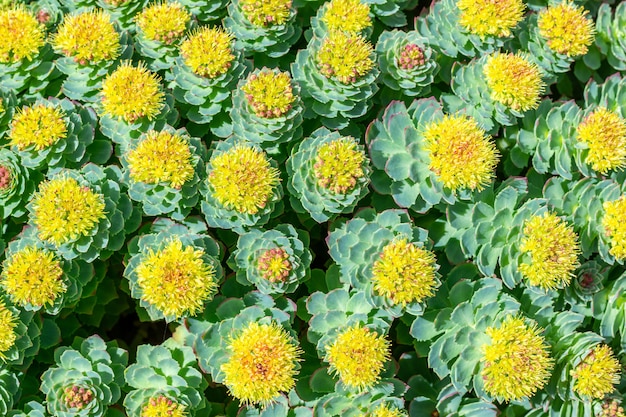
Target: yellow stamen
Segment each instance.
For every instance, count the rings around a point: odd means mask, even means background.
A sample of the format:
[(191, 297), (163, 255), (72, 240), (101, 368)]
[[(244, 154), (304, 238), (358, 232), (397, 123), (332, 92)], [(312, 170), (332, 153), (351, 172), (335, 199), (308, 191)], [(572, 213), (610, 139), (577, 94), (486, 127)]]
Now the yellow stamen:
[(8, 135), (10, 140), (10, 145), (17, 147), (18, 150), (23, 150), (31, 146), (38, 151), (42, 150), (51, 146), (67, 137), (67, 125), (65, 119), (65, 115), (61, 109), (43, 104), (37, 104), (32, 106), (23, 108), (17, 111), (13, 118), (11, 125), (11, 129)]
[(15, 344), (17, 337), (15, 330), (18, 324), (18, 319), (11, 310), (9, 310), (5, 303), (0, 299), (0, 360), (5, 362), (7, 358), (6, 354)]
[(353, 137), (341, 137), (330, 142), (327, 142), (318, 148), (314, 168), (314, 174), (320, 186), (338, 194), (345, 194), (355, 187), (358, 179), (363, 177), (365, 174), (363, 166), (366, 160), (364, 151), (358, 147), (358, 142)]
[(40, 49), (45, 43), (45, 27), (39, 23), (34, 15), (23, 6), (19, 6), (0, 11), (0, 45), (0, 63), (12, 63), (20, 61), (23, 59), (32, 60), (38, 53)]
[(621, 365), (618, 359), (616, 359), (611, 348), (607, 345), (604, 344), (595, 346), (587, 356), (570, 373), (575, 379), (573, 390), (583, 396), (590, 397), (596, 399), (601, 399), (615, 390), (615, 385), (620, 382), (620, 375)]
[(240, 0), (239, 3), (244, 15), (254, 25), (260, 27), (265, 27), (275, 25), (281, 25), (286, 23), (291, 14), (292, 0)]
[(252, 74), (248, 79), (242, 89), (246, 96), (248, 103), (256, 115), (265, 118), (272, 118), (279, 117), (285, 114), (290, 110), (295, 99), (290, 75), (286, 72), (278, 72), (264, 69), (258, 74)]
[(140, 417), (186, 417), (189, 415), (185, 410), (185, 406), (174, 401), (164, 396), (150, 398), (147, 404), (142, 409)]
[(484, 38), (488, 36), (503, 37), (507, 37), (511, 36), (511, 32), (523, 18), (526, 6), (522, 0), (457, 0), (457, 6), (461, 12), (459, 19), (460, 24), (469, 32)]
[(609, 253), (619, 260), (623, 260), (626, 259), (626, 197), (622, 196), (617, 200), (609, 202), (604, 202), (603, 207), (605, 212), (602, 221), (602, 225), (605, 231), (606, 236), (610, 238), (610, 248)]
[(361, 0), (331, 0), (327, 5), (325, 12), (321, 19), (326, 25), (330, 31), (339, 30), (352, 33), (358, 33), (372, 26), (372, 21), (370, 15), (370, 8), (369, 4), (362, 3)]
[(626, 167), (626, 121), (616, 113), (603, 107), (600, 107), (586, 117), (579, 125), (577, 129), (578, 139), (588, 145), (589, 149), (585, 162), (598, 172), (605, 174), (610, 170), (619, 170)]
[(181, 44), (180, 51), (186, 65), (196, 74), (203, 77), (211, 78), (215, 78), (225, 73), (231, 68), (235, 55), (233, 54), (234, 36), (230, 33), (225, 31), (221, 28), (216, 28), (202, 27), (191, 34), (188, 39)]
[(546, 39), (549, 47), (556, 52), (562, 54), (573, 57), (586, 54), (590, 45), (594, 42), (594, 34), (595, 30), (593, 21), (587, 17), (588, 11), (581, 6), (576, 6), (570, 1), (565, 1), (556, 5), (547, 7), (539, 13), (538, 22), (539, 34)]
[(375, 64), (372, 57), (373, 49), (372, 45), (360, 35), (350, 34), (340, 31), (332, 31), (324, 39), (320, 48), (315, 57), (320, 71), (324, 75), (329, 78), (334, 77), (340, 82), (344, 84), (350, 84), (355, 82), (359, 78), (367, 74), (374, 68)]
[(184, 6), (177, 2), (165, 2), (153, 4), (143, 10), (140, 14), (135, 17), (136, 24), (147, 39), (168, 44), (172, 43), (183, 35), (191, 18), (191, 14), (186, 10)]

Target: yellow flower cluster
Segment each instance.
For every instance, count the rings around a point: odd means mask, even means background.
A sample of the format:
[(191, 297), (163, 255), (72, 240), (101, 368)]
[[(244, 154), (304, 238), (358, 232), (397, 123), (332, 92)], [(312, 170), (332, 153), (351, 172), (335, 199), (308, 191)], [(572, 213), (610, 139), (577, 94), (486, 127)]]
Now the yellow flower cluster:
[(560, 3), (546, 8), (539, 13), (538, 22), (539, 34), (546, 39), (549, 47), (555, 52), (572, 57), (586, 54), (589, 46), (593, 43), (595, 31), (593, 21), (587, 18), (588, 11), (581, 6), (576, 6), (570, 1), (564, 1)]
[(153, 4), (145, 8), (135, 17), (135, 21), (143, 34), (147, 39), (168, 44), (172, 43), (183, 35), (191, 18), (191, 14), (187, 11), (183, 5), (177, 2), (165, 2)]
[(626, 259), (626, 197), (623, 196), (617, 200), (609, 202), (604, 202), (603, 207), (605, 212), (602, 222), (606, 235), (610, 238), (610, 243), (611, 247), (609, 251), (616, 259), (621, 260)]
[(356, 82), (357, 79), (367, 74), (374, 68), (375, 63), (372, 57), (373, 51), (373, 46), (366, 39), (359, 35), (347, 33), (342, 31), (335, 30), (330, 32), (323, 40), (321, 45), (315, 57), (316, 61), (321, 73), (328, 78), (334, 77), (340, 82), (344, 84), (350, 84)]
[(325, 143), (318, 148), (313, 171), (319, 185), (337, 194), (345, 194), (355, 187), (358, 179), (363, 177), (365, 174), (363, 167), (366, 157), (363, 150), (358, 148), (358, 143), (353, 137), (341, 137), (330, 142)]
[(604, 107), (600, 107), (587, 116), (577, 127), (578, 139), (588, 145), (588, 153), (585, 162), (598, 172), (605, 174), (610, 170), (618, 170), (626, 167), (626, 121), (616, 113)]
[(17, 336), (15, 330), (18, 324), (18, 319), (2, 300), (0, 300), (0, 360), (5, 361), (7, 358), (6, 353), (14, 346)]
[(273, 248), (264, 251), (258, 260), (258, 268), (264, 278), (273, 283), (286, 280), (292, 269), (292, 265), (289, 259), (289, 255), (283, 248)]
[(403, 417), (407, 415), (399, 409), (395, 407), (391, 407), (385, 403), (381, 403), (381, 404), (369, 412), (364, 414), (360, 414), (359, 417)]
[(243, 13), (250, 23), (259, 27), (264, 27), (285, 24), (291, 15), (292, 0), (239, 0), (239, 4)]
[(537, 65), (520, 55), (512, 54), (495, 53), (489, 56), (483, 68), (483, 72), (490, 90), (492, 99), (513, 110), (524, 112), (538, 107), (540, 98), (545, 88), (542, 78), (541, 72)]
[(596, 399), (601, 399), (615, 390), (614, 385), (618, 384), (620, 380), (621, 363), (616, 359), (610, 347), (605, 344), (601, 344), (594, 347), (589, 353), (570, 373), (575, 380), (573, 390), (580, 395)]
[(523, 19), (526, 6), (522, 0), (458, 0), (456, 4), (461, 13), (459, 17), (459, 23), (469, 32), (484, 38), (488, 36), (503, 37), (511, 36), (511, 30)]
[(215, 78), (227, 72), (235, 58), (233, 51), (233, 44), (234, 36), (230, 33), (225, 31), (220, 27), (215, 28), (203, 27), (193, 32), (181, 45), (180, 52), (186, 65), (196, 74), (203, 77), (211, 78)]
[(0, 63), (12, 63), (20, 61), (23, 59), (32, 60), (38, 53), (40, 49), (45, 43), (45, 27), (37, 21), (36, 17), (24, 7), (20, 6), (4, 10), (0, 10), (0, 40)]
[(356, 34), (372, 26), (372, 21), (370, 15), (370, 8), (369, 4), (364, 3), (359, 0), (332, 0), (326, 4), (326, 9), (321, 19), (326, 25), (330, 31), (338, 30)]
[(65, 119), (65, 115), (62, 110), (56, 107), (43, 104), (35, 104), (35, 105), (23, 108), (17, 111), (11, 123), (11, 129), (8, 134), (11, 146), (15, 146), (20, 151), (32, 146), (37, 152), (51, 146), (67, 137), (67, 125)]
[(143, 406), (140, 417), (186, 417), (189, 415), (185, 410), (185, 406), (174, 401), (164, 396), (150, 398), (145, 406)]
[(273, 118), (282, 116), (290, 110), (295, 99), (293, 93), (292, 82), (289, 73), (264, 69), (258, 74), (254, 74), (249, 77), (245, 85), (243, 85), (242, 90), (245, 94), (249, 105), (257, 116), (267, 118)]

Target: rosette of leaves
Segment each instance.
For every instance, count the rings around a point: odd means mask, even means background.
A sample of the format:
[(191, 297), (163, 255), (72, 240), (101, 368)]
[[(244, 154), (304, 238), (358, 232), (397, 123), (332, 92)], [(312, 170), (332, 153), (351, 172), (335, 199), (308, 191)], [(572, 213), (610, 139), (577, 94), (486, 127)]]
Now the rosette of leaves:
[(286, 142), (296, 143), (302, 138), (303, 132), (302, 126), (304, 109), (300, 96), (300, 86), (292, 81), (290, 73), (264, 68), (254, 70), (246, 79), (240, 81), (237, 88), (232, 94), (232, 101), (233, 105), (230, 111), (233, 127), (233, 134), (240, 137), (245, 137), (248, 141), (258, 144), (265, 149), (273, 156), (278, 157), (286, 152), (280, 150), (280, 145)]
[(62, 168), (79, 168), (88, 162), (99, 164), (105, 164), (113, 151), (110, 144), (106, 139), (96, 138), (97, 116), (92, 108), (83, 106), (66, 98), (61, 100), (51, 97), (47, 99), (40, 99), (30, 106), (22, 108), (15, 113), (8, 136), (12, 148), (20, 157), (23, 165), (28, 168), (35, 169), (52, 173)]
[(228, 115), (231, 108), (231, 94), (240, 79), (244, 78), (250, 67), (249, 62), (244, 60), (243, 53), (235, 47), (234, 35), (219, 28), (212, 28), (204, 27), (192, 32), (181, 45), (180, 53), (166, 78), (182, 115), (195, 125), (201, 125), (205, 129), (199, 129), (205, 132), (210, 128), (212, 133), (220, 137), (228, 137), (232, 132), (232, 126)]
[(15, 219), (20, 219), (27, 213), (26, 204), (30, 199), (42, 177), (40, 173), (26, 168), (21, 162), (19, 155), (6, 148), (0, 148), (0, 218), (7, 219), (11, 217)]
[(42, 383), (40, 389), (46, 397), (46, 406), (49, 413), (58, 417), (75, 417), (79, 416), (102, 417), (107, 414), (109, 407), (118, 402), (121, 396), (121, 389), (124, 385), (124, 370), (128, 361), (128, 354), (125, 350), (118, 347), (115, 342), (105, 343), (97, 334), (85, 339), (77, 338), (72, 347), (66, 346), (57, 348), (54, 353), (55, 364), (44, 372), (41, 379)]
[(63, 22), (59, 26), (56, 33), (52, 38), (51, 43), (56, 52), (61, 55), (56, 61), (56, 66), (65, 76), (62, 86), (63, 95), (72, 100), (76, 100), (81, 102), (94, 103), (98, 101), (98, 93), (106, 76), (118, 66), (121, 60), (130, 59), (133, 53), (132, 39), (128, 32), (120, 30), (118, 25), (109, 14), (101, 10), (96, 10), (91, 9), (80, 9), (64, 16)]
[(293, 7), (291, 0), (266, 0), (261, 8), (256, 0), (234, 0), (228, 6), (228, 16), (223, 19), (224, 27), (234, 34), (236, 47), (242, 50), (246, 56), (255, 55), (272, 58), (279, 58), (285, 55), (300, 37), (302, 29), (295, 21), (296, 11)]
[(286, 164), (288, 179), (287, 187), (290, 194), (290, 203), (295, 211), (301, 213), (307, 213), (320, 224), (336, 217), (342, 213), (349, 213), (353, 211), (360, 200), (368, 194), (368, 187), (370, 179), (370, 171), (369, 162), (362, 147), (356, 139), (348, 136), (343, 136), (337, 131), (332, 132), (326, 128), (322, 127), (313, 132), (310, 136), (294, 147)]
[(614, 341), (621, 346), (622, 350), (626, 348), (626, 273), (623, 273), (614, 280), (608, 283), (605, 288), (594, 295), (592, 306), (593, 306), (593, 316), (599, 323), (598, 333), (610, 343)]
[[(8, 413), (8, 417), (47, 417), (46, 408), (44, 405), (39, 402), (35, 401), (31, 401), (25, 404), (22, 411), (13, 410)], [(0, 411), (4, 411), (1, 408)]]
[(248, 143), (238, 137), (232, 136), (225, 140), (213, 143), (209, 151), (210, 157), (207, 167), (207, 180), (202, 182), (200, 189), (203, 198), (201, 202), (201, 209), (209, 226), (217, 228), (230, 229), (236, 233), (241, 234), (253, 227), (259, 227), (265, 224), (273, 217), (282, 212), (284, 205), (283, 200), (283, 188), (280, 182), (279, 173), (276, 162), (268, 157), (256, 144)]
[(417, 31), (406, 32), (397, 30), (384, 31), (380, 36), (376, 45), (376, 51), (381, 72), (381, 78), (386, 87), (393, 91), (387, 91), (386, 95), (391, 98), (399, 93), (411, 97), (427, 95), (430, 91), (430, 86), (439, 70), (439, 65), (436, 60), (435, 53), (429, 45), (430, 40), (421, 36)]
[(14, 401), (17, 396), (20, 384), (20, 381), (15, 373), (5, 367), (0, 367), (0, 412), (4, 415), (10, 415), (9, 412), (13, 407)]
[(376, 56), (371, 44), (360, 35), (336, 30), (321, 39), (313, 38), (305, 49), (299, 50), (294, 61), (291, 65), (291, 72), (300, 86), (306, 111), (305, 118), (318, 118), (324, 126), (330, 129), (342, 129), (347, 128), (351, 120), (365, 115), (372, 105), (372, 98), (378, 90), (377, 79), (379, 71), (375, 63)]
[(14, 92), (0, 87), (0, 143), (4, 144), (6, 141), (5, 137), (8, 133), (11, 121), (15, 112), (16, 108), (18, 102)]
[(121, 29), (132, 33), (136, 33), (136, 27), (135, 16), (147, 6), (149, 2), (148, 0), (96, 0), (97, 6), (108, 12), (114, 21), (118, 23)]
[(129, 281), (131, 296), (140, 301), (138, 312), (144, 320), (158, 321), (165, 318), (168, 322), (195, 315), (203, 311), (204, 307), (214, 296), (223, 275), (223, 270), (220, 263), (220, 244), (206, 233), (206, 226), (198, 221), (194, 221), (183, 224), (178, 224), (168, 219), (158, 219), (152, 226), (151, 233), (141, 235), (131, 240), (128, 244), (129, 253), (124, 275)]
[(49, 180), (42, 182), (27, 207), (30, 213), (29, 221), (37, 230), (39, 238), (45, 242), (51, 244), (62, 257), (69, 260), (77, 258), (90, 263), (97, 258), (104, 260), (123, 246), (126, 235), (137, 229), (141, 219), (140, 211), (133, 205), (121, 185), (123, 183), (120, 169), (112, 165), (105, 168), (89, 163), (80, 170), (64, 169), (51, 176)]
[(3, 291), (11, 300), (14, 304), (28, 311), (43, 311), (51, 315), (57, 315), (63, 308), (75, 306), (80, 299), (84, 288), (94, 276), (94, 267), (90, 264), (76, 260), (67, 260), (59, 257), (52, 251), (50, 247), (37, 238), (34, 228), (28, 228), (8, 245), (6, 252), (6, 258), (3, 263), (3, 270), (0, 274), (0, 285)]
[(417, 5), (414, 0), (365, 0), (365, 2), (369, 4), (372, 12), (376, 18), (386, 25), (392, 27), (402, 27), (407, 25), (407, 17), (404, 12), (404, 10), (409, 10), (414, 9)]
[(304, 231), (296, 229), (291, 224), (281, 224), (267, 231), (253, 229), (239, 236), (236, 248), (232, 253), (227, 264), (235, 271), (237, 281), (243, 285), (254, 285), (262, 294), (278, 294), (295, 292), (300, 284), (309, 279), (310, 275), (309, 269), (312, 259), (312, 255), (309, 249), (309, 235)]
[(205, 178), (205, 171), (206, 149), (199, 139), (190, 136), (184, 128), (177, 130), (167, 125), (159, 132), (152, 130), (141, 135), (137, 141), (133, 141), (121, 157), (123, 178), (128, 188), (128, 194), (133, 201), (140, 202), (144, 214), (148, 216), (168, 215), (176, 220), (182, 221), (198, 203), (199, 199), (198, 189), (201, 181)]
[(20, 309), (9, 301), (8, 297), (0, 295), (0, 342), (0, 370), (6, 366), (24, 371), (30, 366), (34, 358), (39, 353), (40, 345), (42, 323), (41, 318), (33, 312)]
[(227, 11), (228, 0), (216, 0), (208, 2), (203, 0), (179, 0), (181, 4), (185, 6), (193, 16), (197, 19), (199, 23), (204, 24), (214, 22), (221, 19), (226, 15)]
[(584, 93), (585, 103), (585, 108), (603, 107), (618, 114), (620, 117), (626, 117), (626, 106), (624, 105), (626, 96), (626, 79), (618, 73), (605, 78), (603, 83), (600, 84), (592, 79), (585, 87)]
[(354, 417), (361, 416), (383, 416), (406, 417), (405, 408), (403, 398), (407, 390), (406, 386), (402, 381), (390, 378), (383, 380), (370, 389), (359, 392), (337, 385), (334, 392), (321, 396), (313, 410), (313, 417), (325, 417), (348, 416)]
[(373, 30), (373, 17), (370, 2), (359, 0), (331, 0), (323, 3), (317, 10), (316, 15), (311, 17), (311, 29), (305, 33), (308, 41), (312, 37), (321, 39), (334, 30), (340, 30), (361, 35), (365, 38), (369, 38), (372, 34)]
[[(440, 281), (434, 257), (429, 251), (430, 244), (427, 230), (414, 226), (407, 212), (399, 209), (387, 210), (377, 213), (372, 209), (365, 209), (360, 211), (347, 221), (339, 221), (333, 224), (327, 240), (330, 255), (340, 268), (340, 279), (342, 283), (364, 292), (369, 304), (388, 311), (392, 315), (398, 317), (405, 311), (414, 315), (422, 314), (424, 301), (435, 293)], [(415, 265), (418, 271), (411, 269)]]
[(626, 71), (626, 39), (618, 34), (626, 24), (626, 5), (622, 1), (613, 8), (608, 4), (601, 4), (597, 12), (596, 25), (596, 34), (595, 43), (603, 55), (605, 55), (610, 66), (617, 71)]
[(502, 281), (494, 278), (483, 278), (474, 281), (462, 279), (452, 283), (447, 283), (430, 302), (423, 315), (416, 317), (410, 329), (410, 334), (415, 338), (420, 350), (428, 353), (428, 364), (441, 379), (449, 377), (456, 391), (463, 394), (471, 390), (480, 398), (491, 399), (485, 390), (482, 372), (483, 346), (489, 343), (490, 338), (487, 334), (486, 329), (503, 321), (507, 316), (516, 315), (520, 308), (519, 302), (502, 291)]
[(606, 285), (611, 267), (603, 262), (592, 260), (583, 263), (576, 272), (576, 276), (571, 285), (565, 288), (565, 300), (571, 307), (571, 311), (588, 316), (592, 316), (592, 307), (591, 302), (595, 294), (603, 289)]
[(160, 346), (140, 345), (137, 350), (137, 361), (129, 366), (124, 373), (127, 384), (133, 388), (124, 398), (124, 406), (130, 416), (150, 415), (158, 410), (167, 410), (172, 415), (183, 415), (192, 417), (196, 415), (196, 411), (206, 407), (206, 401), (203, 392), (208, 384), (197, 368), (197, 360), (192, 348), (185, 346), (178, 346), (170, 339)]

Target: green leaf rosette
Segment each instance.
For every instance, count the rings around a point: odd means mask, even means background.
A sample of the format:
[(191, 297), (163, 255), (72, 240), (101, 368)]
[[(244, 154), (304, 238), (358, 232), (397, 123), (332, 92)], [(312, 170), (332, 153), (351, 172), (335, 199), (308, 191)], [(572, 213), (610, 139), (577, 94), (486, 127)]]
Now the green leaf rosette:
[(12, 408), (18, 393), (20, 381), (15, 373), (4, 367), (0, 367), (0, 413), (3, 415), (12, 415), (8, 413)]
[(356, 139), (348, 136), (343, 136), (336, 131), (332, 132), (326, 128), (322, 127), (313, 132), (310, 136), (294, 147), (286, 164), (288, 179), (287, 188), (290, 194), (290, 202), (295, 212), (302, 213), (308, 213), (317, 223), (322, 223), (332, 219), (343, 213), (349, 213), (353, 211), (360, 200), (367, 196), (371, 170), (369, 163), (362, 146)]
[[(45, 406), (39, 402), (35, 401), (31, 401), (25, 404), (22, 411), (18, 411), (14, 410), (8, 413), (8, 417), (48, 417)], [(4, 411), (1, 408), (0, 411)]]
[(148, 4), (150, 0), (96, 0), (97, 6), (108, 12), (111, 16), (113, 21), (117, 22), (121, 29), (132, 33), (136, 33), (136, 27), (135, 16), (145, 8)]
[(179, 0), (179, 2), (185, 6), (195, 17), (200, 24), (211, 23), (221, 19), (227, 14), (227, 6), (230, 2), (227, 0), (214, 0), (208, 2), (204, 0)]
[(0, 88), (0, 143), (3, 144), (7, 141), (6, 136), (8, 134), (10, 127), (10, 123), (16, 110), (18, 102), (16, 97), (13, 91)]
[(399, 93), (409, 97), (424, 96), (430, 92), (430, 87), (439, 70), (439, 65), (436, 60), (435, 53), (430, 45), (430, 39), (422, 37), (417, 31), (406, 32), (398, 30), (384, 31), (380, 36), (376, 45), (376, 51), (381, 72), (381, 80), (390, 91), (382, 93), (391, 99)]
[(195, 315), (203, 311), (204, 307), (214, 296), (223, 275), (223, 270), (220, 263), (220, 244), (206, 233), (206, 227), (198, 221), (182, 225), (175, 223), (168, 219), (158, 219), (152, 226), (151, 233), (138, 236), (128, 243), (129, 252), (124, 275), (129, 282), (131, 296), (139, 301), (138, 313), (142, 319), (154, 321), (164, 319), (168, 322)]
[(213, 143), (209, 152), (210, 158), (207, 164), (207, 180), (202, 182), (200, 189), (203, 198), (201, 202), (201, 209), (209, 226), (214, 228), (231, 229), (236, 233), (241, 234), (253, 227), (260, 227), (282, 212), (284, 204), (282, 200), (283, 196), (283, 188), (280, 182), (279, 173), (276, 162), (267, 157), (266, 153), (257, 145), (249, 143), (232, 135), (231, 137), (225, 140)]
[(593, 316), (599, 323), (599, 328), (598, 333), (609, 342), (615, 341), (620, 346), (622, 350), (626, 349), (626, 273), (622, 273), (618, 278), (611, 282), (602, 290), (594, 295), (593, 302)]
[(100, 336), (94, 335), (86, 339), (77, 339), (72, 347), (64, 346), (56, 349), (54, 355), (55, 366), (51, 366), (42, 375), (41, 391), (46, 397), (46, 406), (49, 413), (58, 417), (102, 417), (107, 415), (109, 407), (118, 402), (121, 396), (121, 389), (124, 385), (124, 370), (128, 361), (128, 353), (111, 342), (105, 343)]
[(60, 256), (69, 260), (77, 258), (90, 263), (97, 258), (105, 260), (124, 245), (126, 235), (137, 229), (141, 219), (140, 211), (133, 206), (124, 189), (120, 169), (115, 166), (109, 166), (103, 169), (96, 165), (89, 163), (79, 171), (64, 169), (51, 176), (49, 180), (40, 183), (39, 188), (27, 206), (30, 213), (30, 222), (37, 230), (39, 238), (53, 246)]
[(406, 385), (402, 381), (395, 379), (385, 379), (374, 387), (370, 389), (360, 392), (348, 389), (339, 385), (333, 392), (320, 397), (317, 404), (313, 410), (313, 417), (328, 417), (347, 416), (352, 417), (382, 415), (391, 415), (399, 417), (406, 417), (404, 402), (403, 397), (407, 389)]
[(132, 200), (141, 203), (141, 207), (145, 216), (157, 216), (166, 215), (175, 220), (183, 221), (198, 203), (200, 197), (198, 191), (200, 184), (205, 178), (205, 171), (206, 149), (203, 143), (197, 138), (190, 136), (184, 128), (177, 130), (167, 125), (160, 131), (149, 131), (140, 136), (138, 140), (132, 142), (121, 158), (122, 165), (123, 179), (128, 188), (128, 194)]
[(262, 294), (272, 294), (293, 293), (301, 283), (309, 279), (310, 275), (309, 269), (312, 259), (312, 255), (309, 249), (309, 236), (305, 231), (299, 230), (288, 224), (282, 224), (266, 231), (253, 229), (239, 236), (236, 247), (228, 261), (228, 265), (235, 271), (237, 281), (243, 285), (254, 285)]
[(626, 4), (621, 2), (613, 8), (608, 4), (602, 3), (597, 11), (596, 26), (596, 44), (601, 52), (606, 58), (610, 66), (617, 71), (626, 71), (626, 39), (620, 35), (626, 25)]
[(6, 366), (22, 371), (26, 371), (40, 350), (42, 321), (40, 316), (31, 311), (27, 311), (19, 309), (10, 302), (6, 296), (0, 294), (0, 325), (2, 330), (3, 338), (0, 342), (0, 370)]
[(404, 12), (404, 10), (410, 10), (417, 7), (417, 3), (413, 0), (364, 0), (364, 2), (370, 5), (372, 13), (384, 24), (390, 27), (402, 27), (407, 25), (407, 17)]
[(15, 219), (20, 219), (27, 213), (26, 206), (42, 177), (40, 173), (26, 168), (21, 162), (19, 155), (3, 147), (0, 151), (0, 218), (7, 219), (11, 217)]
[(196, 356), (190, 347), (182, 346), (176, 346), (170, 339), (160, 346), (140, 345), (137, 350), (137, 361), (129, 366), (124, 373), (127, 384), (133, 388), (124, 398), (124, 406), (129, 416), (138, 417), (160, 409), (165, 409), (172, 412), (184, 413), (185, 416), (194, 417), (198, 411), (206, 407), (206, 400), (202, 392), (206, 389), (207, 383), (198, 369)]

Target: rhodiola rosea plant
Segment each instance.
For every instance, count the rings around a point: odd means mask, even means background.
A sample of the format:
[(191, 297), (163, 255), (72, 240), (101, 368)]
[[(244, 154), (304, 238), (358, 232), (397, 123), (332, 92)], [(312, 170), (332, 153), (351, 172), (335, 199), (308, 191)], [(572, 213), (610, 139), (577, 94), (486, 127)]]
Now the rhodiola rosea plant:
[(626, 1), (615, 0), (235, 0), (0, 0), (0, 417), (624, 417), (626, 327)]

